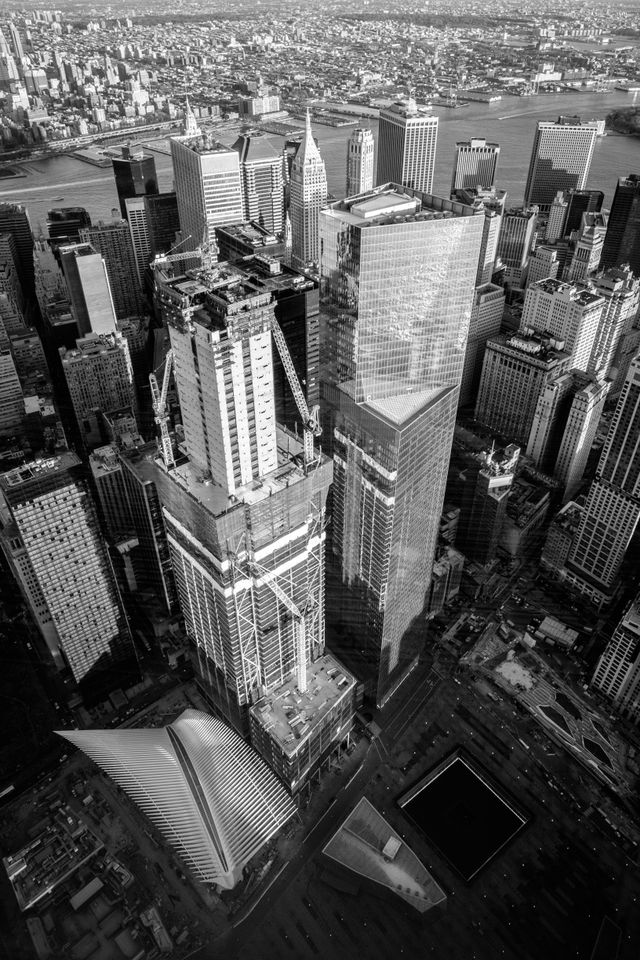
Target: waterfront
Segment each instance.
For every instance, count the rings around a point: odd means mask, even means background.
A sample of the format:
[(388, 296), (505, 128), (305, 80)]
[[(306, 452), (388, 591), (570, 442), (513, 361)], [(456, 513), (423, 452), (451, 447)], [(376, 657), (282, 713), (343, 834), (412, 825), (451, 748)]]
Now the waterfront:
[[(479, 137), (499, 143), (501, 147), (496, 186), (508, 191), (508, 205), (521, 204), (536, 122), (543, 119), (554, 120), (561, 114), (578, 114), (585, 119), (602, 118), (613, 109), (637, 103), (637, 96), (617, 91), (611, 94), (564, 94), (527, 97), (506, 97), (494, 103), (473, 103), (461, 109), (433, 108), (439, 119), (434, 191), (437, 195), (448, 196), (456, 141)], [(84, 163), (69, 155), (65, 155), (14, 165), (27, 175), (18, 180), (0, 180), (0, 198), (24, 203), (28, 208), (34, 231), (45, 225), (47, 210), (53, 206), (84, 206), (95, 221), (110, 218), (118, 203), (112, 171)], [(640, 172), (640, 139), (610, 135), (597, 140), (587, 186), (604, 190), (607, 206), (611, 202), (618, 176)], [(329, 191), (337, 197), (343, 197), (345, 187), (346, 141), (354, 127), (335, 128), (316, 124), (314, 129), (327, 170)], [(163, 191), (171, 189), (173, 176), (170, 157), (154, 151), (160, 187)], [(213, 130), (223, 143), (231, 145), (237, 137), (238, 124), (225, 124)], [(366, 119), (363, 124), (371, 127), (377, 138), (377, 120)], [(283, 137), (273, 136), (274, 143), (282, 145)], [(63, 201), (53, 201), (62, 195)]]

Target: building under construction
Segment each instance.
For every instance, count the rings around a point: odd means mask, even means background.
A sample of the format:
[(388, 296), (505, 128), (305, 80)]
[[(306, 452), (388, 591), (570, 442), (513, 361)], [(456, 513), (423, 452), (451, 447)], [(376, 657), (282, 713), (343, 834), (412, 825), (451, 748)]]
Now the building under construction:
[[(176, 448), (170, 437), (163, 406), (168, 376), (154, 394), (161, 440), (157, 468), (157, 483), (181, 606), (193, 645), (198, 685), (213, 709), (247, 735), (250, 707), (287, 683), (307, 694), (309, 667), (324, 654), (324, 553), (327, 493), (332, 477), (331, 463), (320, 451), (313, 437), (319, 433), (315, 410), (309, 411), (275, 315), (273, 294), (254, 282), (243, 270), (225, 264), (173, 276), (172, 263), (156, 264), (156, 293), (170, 333), (171, 354), (184, 429), (184, 442)], [(276, 343), (299, 410), (302, 430), (299, 437), (276, 423), (273, 382), (272, 337)]]

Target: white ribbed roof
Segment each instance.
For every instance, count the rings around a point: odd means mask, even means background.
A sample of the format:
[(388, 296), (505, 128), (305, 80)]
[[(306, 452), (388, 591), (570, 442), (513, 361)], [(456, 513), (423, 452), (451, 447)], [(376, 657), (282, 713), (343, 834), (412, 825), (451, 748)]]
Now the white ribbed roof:
[(237, 733), (216, 717), (189, 708), (167, 728), (70, 731), (57, 732), (84, 751), (142, 808), (166, 839), (172, 844), (201, 880), (230, 888), (237, 882), (245, 865), (295, 812), (295, 807), (287, 792), (261, 758)]

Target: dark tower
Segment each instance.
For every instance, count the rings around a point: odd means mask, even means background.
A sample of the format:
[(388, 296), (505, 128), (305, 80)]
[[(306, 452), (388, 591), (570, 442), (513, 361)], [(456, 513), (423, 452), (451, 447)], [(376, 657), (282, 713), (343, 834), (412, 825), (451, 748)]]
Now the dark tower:
[(126, 211), (125, 200), (130, 198), (158, 194), (158, 184), (154, 158), (144, 154), (140, 151), (134, 153), (129, 145), (122, 147), (122, 157), (113, 159), (113, 168), (122, 217), (126, 220)]

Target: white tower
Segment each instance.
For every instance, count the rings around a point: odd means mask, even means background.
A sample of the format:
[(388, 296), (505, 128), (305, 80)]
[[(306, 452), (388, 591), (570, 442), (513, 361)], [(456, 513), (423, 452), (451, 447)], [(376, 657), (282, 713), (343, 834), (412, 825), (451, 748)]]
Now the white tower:
[(373, 185), (374, 139), (371, 130), (366, 128), (355, 128), (349, 138), (347, 146), (346, 181), (346, 196), (351, 197), (372, 189)]
[(327, 199), (327, 182), (325, 166), (312, 135), (310, 115), (307, 109), (305, 136), (293, 161), (290, 192), (290, 211), (292, 227), (292, 262), (295, 267), (306, 267), (319, 261), (319, 214)]

